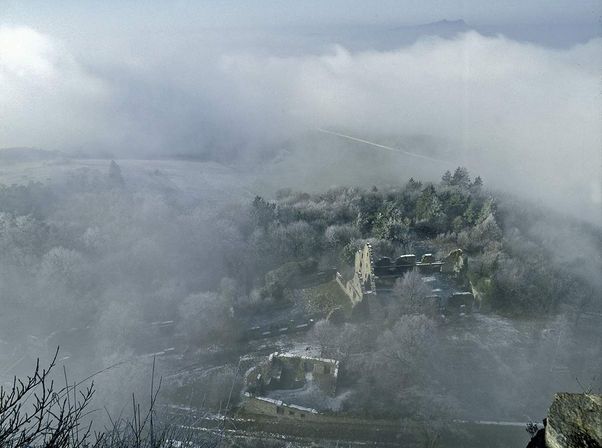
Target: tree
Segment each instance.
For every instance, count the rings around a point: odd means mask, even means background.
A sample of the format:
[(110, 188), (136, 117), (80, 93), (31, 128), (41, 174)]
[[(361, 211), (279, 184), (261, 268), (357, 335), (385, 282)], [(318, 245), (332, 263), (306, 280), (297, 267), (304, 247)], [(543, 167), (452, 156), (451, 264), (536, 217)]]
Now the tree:
[(482, 189), (483, 185), (482, 177), (478, 176), (477, 176), (474, 180), (470, 187), (471, 193), (476, 194), (480, 193)]
[(332, 323), (325, 319), (322, 319), (315, 323), (309, 336), (312, 343), (319, 348), (322, 356), (329, 356), (332, 352), (335, 345), (335, 341), (338, 330)]
[(420, 181), (416, 181), (413, 177), (411, 177), (408, 182), (406, 186), (406, 189), (410, 191), (416, 190), (420, 190), (422, 188), (422, 184)]
[(480, 207), (479, 203), (473, 199), (471, 199), (463, 215), (464, 220), (466, 224), (470, 226), (474, 225), (477, 221), (478, 217), (479, 217)]
[(394, 286), (394, 294), (398, 299), (398, 305), (402, 313), (423, 313), (427, 311), (432, 311), (433, 304), (427, 302), (427, 297), (433, 292), (422, 279), (418, 271), (415, 269), (406, 273), (402, 278), (397, 280)]
[(451, 185), (452, 185), (467, 189), (470, 185), (471, 179), (468, 170), (464, 167), (458, 167), (454, 172), (451, 181)]
[(188, 296), (182, 303), (179, 308), (180, 318), (180, 329), (188, 340), (198, 346), (204, 343), (211, 343), (230, 339), (235, 336), (231, 310), (230, 305), (223, 300), (215, 293), (206, 292)]
[(67, 249), (60, 247), (54, 247), (42, 257), (40, 265), (40, 274), (46, 281), (63, 284), (75, 289), (82, 286), (81, 283), (85, 278), (82, 272), (85, 265), (85, 262), (82, 255), (75, 250)]
[(416, 204), (416, 224), (422, 226), (428, 231), (435, 232), (442, 230), (446, 219), (441, 202), (439, 199), (433, 186), (429, 184), (422, 192)]
[(264, 228), (265, 230), (277, 217), (277, 213), (276, 204), (269, 202), (265, 201), (262, 197), (256, 196), (253, 201), (251, 209), (251, 215), (254, 220), (256, 225)]
[(33, 446), (43, 448), (76, 448), (99, 445), (98, 440), (95, 445), (90, 442), (91, 424), (86, 427), (82, 423), (94, 393), (93, 384), (77, 394), (73, 385), (57, 389), (51, 378), (51, 371), (55, 366), (58, 353), (58, 349), (46, 370), (41, 368), (38, 360), (33, 374), (23, 380), (14, 378), (12, 384), (6, 388), (0, 385), (0, 446), (10, 448), (28, 448)]
[(325, 229), (325, 236), (326, 242), (330, 245), (335, 248), (342, 247), (344, 246), (354, 239), (358, 238), (361, 236), (357, 228), (351, 225), (347, 224), (341, 225), (331, 225)]
[(436, 323), (425, 315), (403, 315), (391, 329), (384, 331), (377, 341), (377, 364), (382, 367), (384, 380), (390, 382), (391, 387), (397, 387), (397, 390), (417, 386), (425, 382), (427, 377), (423, 374), (436, 344)]
[(312, 257), (315, 247), (320, 243), (319, 236), (309, 223), (305, 221), (296, 221), (286, 225), (280, 225), (274, 228), (270, 236), (274, 245), (272, 255), (277, 254), (284, 260)]
[(496, 242), (501, 241), (503, 234), (493, 214), (489, 214), (470, 231), (470, 239), (468, 243), (469, 248), (482, 250), (488, 246), (486, 245), (492, 244)]
[(352, 355), (361, 352), (368, 345), (367, 338), (367, 334), (362, 328), (355, 324), (347, 323), (338, 326), (324, 319), (316, 322), (310, 334), (310, 341), (320, 349), (322, 356), (333, 358), (346, 363)]
[(441, 180), (441, 184), (445, 186), (447, 186), (451, 185), (452, 179), (452, 175), (450, 171), (448, 169), (443, 175)]
[(470, 198), (468, 194), (461, 190), (454, 188), (442, 192), (439, 196), (440, 200), (442, 203), (443, 212), (448, 220), (452, 221), (457, 217), (462, 216), (465, 212), (468, 206)]
[(361, 196), (358, 206), (359, 210), (356, 221), (358, 229), (365, 235), (369, 234), (372, 229), (378, 212), (382, 205), (383, 199), (382, 194), (372, 191)]
[(294, 283), (302, 279), (303, 276), (315, 272), (317, 268), (317, 260), (310, 258), (300, 262), (293, 261), (286, 263), (273, 270), (268, 272), (265, 276), (265, 284), (263, 290), (263, 295), (278, 300), (283, 300), (285, 289), (295, 287)]
[(398, 242), (405, 246), (408, 242), (409, 234), (409, 224), (407, 219), (403, 219), (400, 211), (391, 203), (387, 201), (378, 212), (374, 220), (373, 230), (373, 234), (375, 238), (386, 240), (394, 242)]
[(354, 263), (355, 257), (356, 252), (362, 248), (366, 241), (362, 239), (354, 239), (346, 244), (341, 251), (340, 256), (340, 260), (342, 264), (351, 265)]
[(121, 169), (117, 163), (112, 159), (109, 166), (108, 175), (109, 179), (113, 186), (122, 187), (126, 184), (122, 175)]

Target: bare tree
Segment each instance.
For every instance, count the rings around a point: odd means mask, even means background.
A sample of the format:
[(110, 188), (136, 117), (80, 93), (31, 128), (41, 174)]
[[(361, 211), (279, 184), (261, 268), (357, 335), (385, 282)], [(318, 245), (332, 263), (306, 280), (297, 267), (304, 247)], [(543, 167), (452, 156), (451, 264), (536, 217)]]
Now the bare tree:
[(414, 269), (408, 272), (394, 284), (394, 295), (399, 298), (399, 306), (402, 313), (424, 313), (432, 304), (428, 303), (426, 299), (433, 292), (423, 280), (418, 271)]
[(7, 388), (0, 386), (0, 446), (10, 448), (27, 448), (33, 446), (48, 448), (73, 448), (90, 446), (91, 423), (87, 426), (82, 425), (87, 413), (86, 409), (90, 403), (94, 394), (93, 384), (78, 392), (75, 385), (57, 389), (49, 374), (55, 366), (58, 353), (58, 349), (47, 369), (41, 368), (38, 360), (33, 374), (24, 380), (14, 378), (11, 386)]
[(390, 330), (386, 330), (377, 341), (380, 355), (393, 372), (394, 374), (407, 373), (411, 370), (421, 367), (422, 363), (431, 351), (431, 347), (435, 342), (435, 335), (436, 325), (432, 320), (423, 315), (407, 315), (402, 317)]
[(310, 334), (310, 339), (314, 345), (316, 345), (320, 350), (322, 356), (331, 356), (336, 346), (337, 330), (335, 326), (330, 322), (324, 319), (318, 321), (313, 327)]
[(78, 387), (92, 377), (70, 386), (65, 372), (65, 386), (57, 389), (51, 375), (55, 369), (58, 350), (47, 368), (41, 368), (38, 360), (33, 374), (23, 380), (15, 377), (11, 386), (7, 388), (0, 386), (0, 447), (5, 448), (173, 448), (183, 446), (195, 446), (201, 448), (215, 448), (219, 442), (219, 432), (200, 433), (188, 429), (195, 423), (182, 421), (180, 416), (176, 422), (169, 422), (165, 419), (157, 419), (157, 400), (161, 385), (161, 379), (155, 384), (155, 363), (153, 359), (149, 406), (143, 411), (139, 402), (132, 393), (132, 413), (130, 417), (113, 417), (109, 414), (110, 425), (100, 432), (92, 433), (93, 421), (87, 417), (93, 412), (89, 408), (95, 392), (93, 383), (79, 392)]

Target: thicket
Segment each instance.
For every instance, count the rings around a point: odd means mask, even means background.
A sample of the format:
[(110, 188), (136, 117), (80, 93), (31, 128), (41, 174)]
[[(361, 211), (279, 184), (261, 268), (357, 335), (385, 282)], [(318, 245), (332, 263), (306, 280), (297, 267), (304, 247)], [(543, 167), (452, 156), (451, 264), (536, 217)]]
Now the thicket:
[(62, 183), (50, 185), (0, 186), (0, 281), (3, 286), (4, 311), (0, 317), (5, 340), (22, 341), (32, 335), (41, 340), (54, 337), (58, 322), (61, 328), (88, 328), (94, 356), (130, 350), (151, 350), (152, 331), (149, 322), (175, 320), (181, 333), (191, 334), (189, 322), (198, 322), (205, 330), (188, 339), (195, 344), (233, 340), (239, 327), (232, 310), (253, 308), (273, 300), (281, 300), (288, 282), (314, 269), (351, 266), (355, 251), (368, 240), (383, 255), (425, 251), (445, 253), (460, 246), (469, 257), (468, 279), (482, 293), (484, 305), (494, 311), (512, 314), (552, 313), (564, 304), (588, 307), (600, 289), (599, 258), (593, 248), (602, 246), (600, 230), (487, 190), (479, 176), (473, 179), (463, 167), (446, 173), (436, 185), (410, 179), (405, 185), (376, 188), (339, 187), (315, 195), (283, 189), (271, 200), (259, 197), (241, 207), (224, 203), (192, 202), (173, 192), (145, 191), (130, 187), (115, 163), (105, 172), (81, 169)]
[[(102, 369), (107, 360), (155, 351), (152, 322), (173, 320), (182, 341), (193, 349), (230, 344), (240, 336), (241, 318), (269, 310), (269, 303), (287, 298), (284, 289), (297, 278), (325, 268), (350, 266), (355, 251), (368, 240), (382, 255), (429, 251), (442, 255), (460, 246), (469, 257), (468, 278), (484, 296), (484, 305), (494, 311), (516, 315), (551, 314), (564, 304), (583, 309), (595, 305), (600, 289), (600, 257), (601, 237), (599, 229), (490, 191), (463, 168), (445, 174), (439, 183), (424, 183), (411, 179), (405, 185), (374, 188), (336, 188), (315, 195), (282, 189), (272, 200), (260, 197), (242, 204), (191, 201), (176, 192), (141, 191), (132, 186), (114, 164), (105, 171), (85, 170), (56, 185), (0, 186), (0, 280), (3, 303), (0, 326), (3, 330), (0, 356), (7, 360), (6, 346), (30, 360), (66, 337), (66, 351)], [(335, 330), (321, 323), (323, 334), (315, 334), (327, 353), (345, 361), (344, 366), (356, 376), (355, 393), (347, 406), (375, 414), (390, 412), (400, 402), (422, 405), (433, 397), (421, 397), (424, 391), (457, 388), (466, 374), (453, 377), (423, 366), (444, 365), (431, 340), (432, 322), (414, 316), (430, 313), (416, 308), (409, 286), (421, 287), (409, 277), (398, 292), (405, 309), (371, 310), (371, 329), (349, 324)], [(476, 344), (475, 350), (466, 350), (466, 366), (490, 365), (496, 358), (488, 347), (513, 336), (503, 328), (498, 333), (505, 336), (488, 341), (486, 332), (466, 344)], [(431, 360), (404, 360), (391, 360), (392, 341), (412, 339)], [(452, 345), (450, 365), (460, 356)], [(203, 387), (222, 391), (219, 381)], [(409, 404), (397, 413), (414, 412)], [(501, 397), (492, 395), (492, 404)], [(509, 381), (514, 372), (501, 380)]]
[[(479, 176), (473, 179), (464, 167), (446, 173), (436, 185), (410, 179), (405, 185), (376, 188), (339, 187), (317, 194), (280, 190), (271, 201), (260, 196), (245, 204), (192, 202), (173, 192), (144, 191), (131, 187), (114, 163), (105, 172), (81, 169), (61, 183), (52, 185), (0, 186), (0, 282), (3, 286), (3, 312), (0, 318), (4, 340), (21, 341), (32, 335), (39, 341), (61, 342), (56, 328), (87, 328), (93, 356), (138, 350), (149, 351), (152, 334), (151, 322), (174, 320), (192, 344), (232, 341), (239, 327), (236, 309), (248, 310), (274, 300), (282, 300), (287, 283), (315, 269), (350, 267), (355, 251), (368, 240), (383, 255), (425, 251), (439, 252), (440, 256), (460, 246), (469, 257), (468, 278), (484, 297), (483, 304), (494, 311), (512, 314), (552, 313), (564, 304), (588, 307), (600, 289), (599, 258), (593, 248), (602, 246), (600, 230), (487, 190)], [(206, 330), (191, 333), (190, 324)]]
[[(424, 183), (411, 179), (402, 187), (397, 186), (367, 189), (355, 188), (337, 188), (316, 195), (282, 190), (272, 202), (257, 196), (251, 205), (251, 222), (246, 239), (252, 251), (266, 262), (261, 267), (265, 272), (291, 261), (315, 257), (319, 259), (322, 267), (352, 264), (355, 252), (367, 241), (371, 242), (376, 252), (388, 256), (416, 251), (436, 251), (440, 257), (453, 249), (460, 247), (469, 257), (468, 279), (480, 294), (485, 308), (502, 313), (527, 315), (554, 313), (563, 303), (581, 307), (595, 291), (595, 277), (579, 276), (579, 258), (586, 262), (592, 247), (580, 255), (571, 251), (570, 257), (564, 257), (550, 244), (559, 234), (576, 241), (591, 239), (594, 245), (601, 239), (599, 230), (572, 221), (553, 212), (535, 211), (533, 206), (504, 195), (498, 195), (486, 190), (480, 177), (472, 178), (465, 168), (459, 167), (453, 172), (446, 172), (438, 184)], [(544, 233), (537, 233), (543, 223), (548, 223)], [(566, 241), (559, 249), (567, 248)]]

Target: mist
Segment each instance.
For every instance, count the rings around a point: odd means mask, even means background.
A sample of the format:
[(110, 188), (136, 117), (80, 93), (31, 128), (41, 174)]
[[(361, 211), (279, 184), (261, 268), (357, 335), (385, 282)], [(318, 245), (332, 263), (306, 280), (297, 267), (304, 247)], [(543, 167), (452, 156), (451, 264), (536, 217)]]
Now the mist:
[[(132, 39), (110, 45), (95, 59), (84, 50), (71, 50), (70, 43), (27, 27), (1, 26), (0, 39), (2, 71), (0, 147), (34, 147), (88, 155), (109, 154), (117, 158), (197, 157), (229, 163), (281, 152), (285, 145), (321, 128), (407, 148), (448, 161), (448, 169), (462, 164), (486, 177), (495, 187), (526, 195), (599, 224), (602, 189), (600, 178), (602, 131), (599, 118), (602, 110), (597, 92), (602, 61), (602, 41), (599, 37), (561, 50), (509, 39), (503, 35), (485, 36), (475, 31), (460, 32), (446, 39), (431, 35), (390, 51), (351, 51), (342, 44), (325, 41), (316, 49), (301, 37), (291, 54), (285, 54), (272, 43), (280, 36), (256, 31), (231, 30), (223, 40), (215, 30), (181, 36), (149, 36), (147, 43)], [(429, 148), (407, 139), (427, 136)], [(319, 151), (329, 152), (330, 139)], [(400, 167), (409, 161), (400, 157)]]
[[(146, 397), (153, 363), (165, 380), (165, 408), (178, 415), (193, 410), (213, 416), (241, 403), (245, 369), (270, 352), (314, 348), (343, 363), (342, 392), (323, 406), (366, 417), (488, 420), (541, 420), (556, 390), (600, 389), (600, 335), (602, 246), (602, 103), (600, 96), (602, 35), (590, 17), (596, 6), (586, 2), (571, 9), (561, 1), (542, 14), (545, 1), (487, 12), (477, 1), (401, 9), (390, 1), (388, 14), (355, 2), (301, 8), (273, 4), (267, 10), (233, 2), (219, 6), (180, 6), (172, 11), (155, 3), (146, 11), (130, 6), (81, 8), (66, 2), (55, 11), (41, 5), (36, 11), (12, 2), (0, 22), (0, 301), (0, 384), (30, 371), (37, 357), (48, 362), (59, 345), (59, 359), (74, 379), (97, 373), (97, 407), (119, 414), (131, 392)], [(462, 291), (481, 295), (474, 314), (403, 308), (412, 286), (405, 276), (387, 293), (400, 303), (367, 305), (367, 317), (351, 314), (337, 323), (332, 289), (314, 295), (315, 277), (353, 270), (353, 255), (367, 243), (389, 258), (408, 253), (442, 258), (459, 247), (467, 254)], [(413, 280), (424, 299), (435, 293), (427, 275)], [(272, 335), (294, 325), (307, 333)], [(306, 274), (311, 285), (298, 286)]]

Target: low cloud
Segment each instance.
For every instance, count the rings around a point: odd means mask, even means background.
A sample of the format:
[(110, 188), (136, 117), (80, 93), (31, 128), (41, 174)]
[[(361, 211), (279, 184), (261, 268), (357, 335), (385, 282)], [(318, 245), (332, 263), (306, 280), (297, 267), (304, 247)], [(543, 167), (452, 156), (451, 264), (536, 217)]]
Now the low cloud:
[[(107, 151), (119, 156), (150, 156), (176, 154), (206, 155), (228, 161), (246, 152), (273, 149), (286, 140), (296, 139), (317, 128), (325, 128), (392, 145), (407, 144), (407, 137), (426, 136), (435, 144), (428, 154), (466, 166), (484, 176), (492, 185), (523, 193), (600, 222), (601, 191), (602, 105), (600, 101), (601, 38), (562, 51), (513, 41), (502, 36), (486, 37), (472, 31), (450, 39), (426, 38), (397, 50), (352, 52), (336, 44), (318, 54), (314, 51), (299, 55), (298, 47), (293, 56), (267, 54), (256, 45), (224, 45), (196, 36), (175, 41), (175, 50), (153, 38), (143, 48), (111, 49), (97, 62), (92, 55), (74, 56), (64, 44), (28, 28), (1, 27), (0, 32), (0, 146), (33, 146), (60, 150)], [(418, 153), (424, 149), (403, 147)]]
[(0, 147), (19, 146), (32, 146), (55, 149), (74, 148), (89, 143), (103, 141), (108, 133), (107, 110), (112, 100), (110, 87), (101, 79), (86, 71), (63, 45), (47, 36), (25, 27), (0, 27)]
[(582, 206), (600, 207), (600, 177), (602, 138), (602, 105), (599, 100), (600, 38), (566, 51), (551, 50), (508, 40), (502, 37), (487, 38), (473, 32), (452, 40), (430, 39), (396, 51), (352, 54), (338, 46), (331, 54), (298, 58), (229, 57), (224, 59), (224, 72), (232, 74), (241, 90), (243, 85), (254, 86), (253, 95), (260, 101), (259, 110), (287, 111), (273, 120), (308, 127), (330, 127), (361, 137), (424, 135), (437, 140), (441, 158), (463, 164), (482, 174), (499, 186), (516, 191), (527, 191), (530, 198), (560, 199), (563, 206), (575, 199)]

